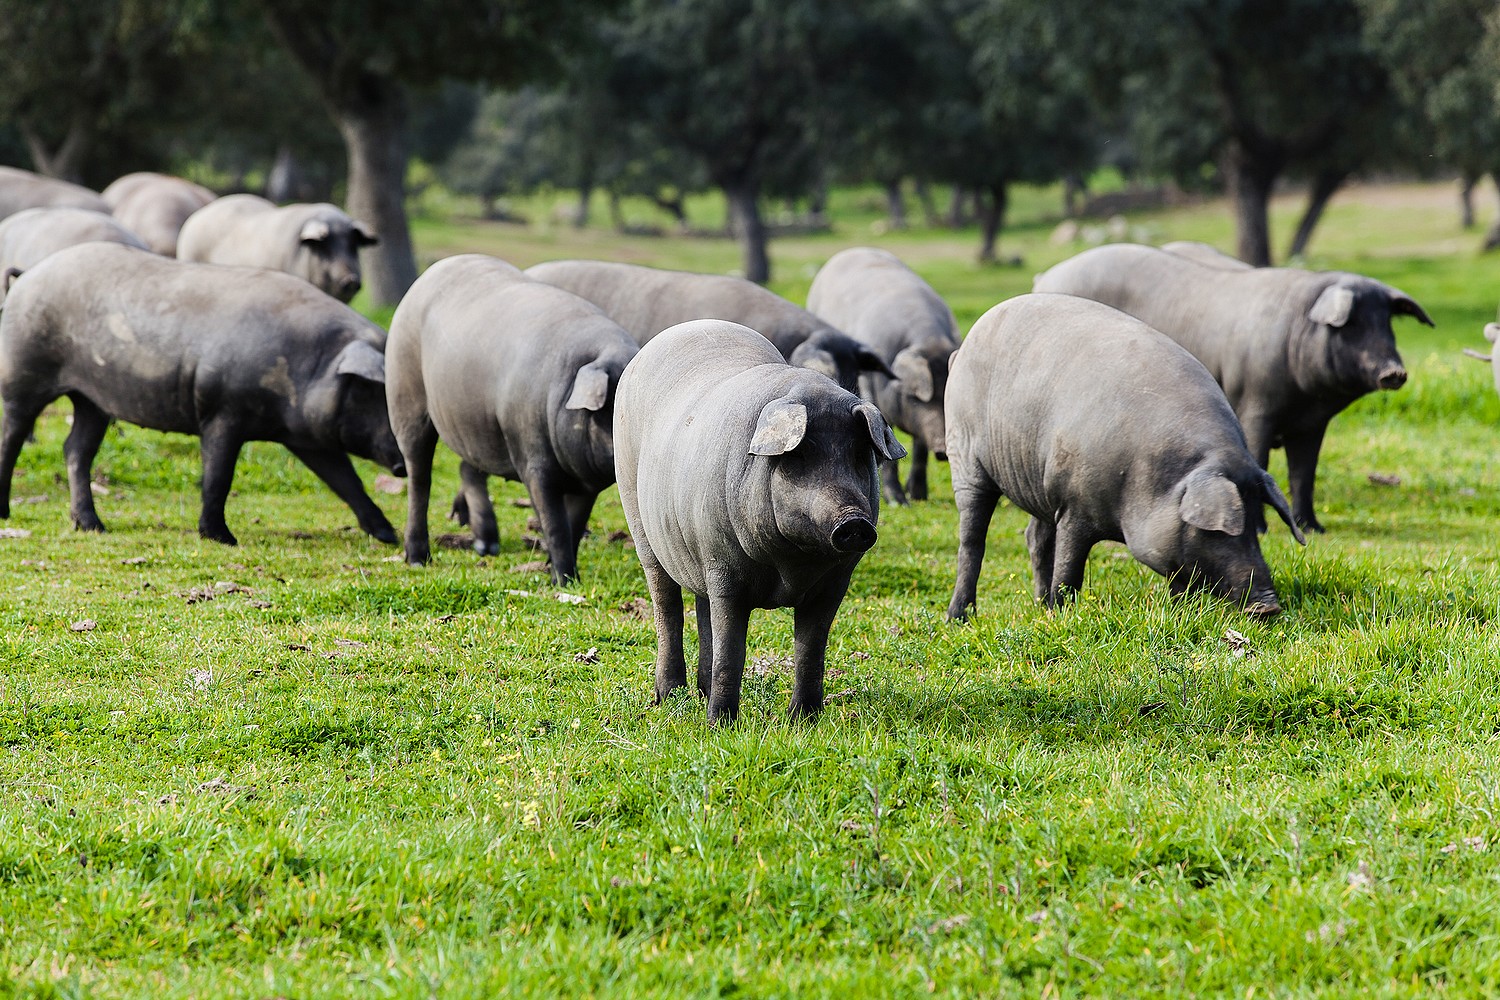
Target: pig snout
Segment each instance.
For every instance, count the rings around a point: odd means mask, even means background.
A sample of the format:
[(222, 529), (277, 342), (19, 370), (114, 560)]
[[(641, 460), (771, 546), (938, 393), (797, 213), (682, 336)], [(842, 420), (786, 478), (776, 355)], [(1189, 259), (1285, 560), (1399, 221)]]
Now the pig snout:
[(346, 275), (335, 279), (335, 297), (341, 301), (347, 303), (357, 294), (362, 285), (360, 277), (353, 275)]
[(1384, 369), (1377, 377), (1377, 384), (1381, 390), (1393, 390), (1401, 388), (1407, 380), (1408, 374), (1403, 366), (1397, 365)]
[(866, 551), (873, 546), (877, 537), (875, 525), (867, 516), (860, 512), (849, 512), (840, 518), (835, 525), (830, 536), (831, 543), (836, 550), (849, 553)]

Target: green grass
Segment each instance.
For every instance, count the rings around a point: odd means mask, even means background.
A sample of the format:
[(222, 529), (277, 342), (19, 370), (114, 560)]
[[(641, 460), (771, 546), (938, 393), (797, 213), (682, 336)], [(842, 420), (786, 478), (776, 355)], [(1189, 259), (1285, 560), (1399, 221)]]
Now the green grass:
[[(1018, 511), (998, 510), (973, 624), (946, 625), (956, 518), (944, 466), (929, 504), (882, 512), (880, 541), (857, 573), (830, 643), (829, 708), (813, 726), (788, 725), (790, 614), (756, 615), (741, 723), (713, 731), (694, 697), (651, 705), (652, 627), (627, 609), (646, 593), (613, 490), (600, 503), (569, 604), (528, 563), (520, 487), (496, 485), (502, 552), (491, 560), (440, 548), (431, 567), (413, 570), (353, 528), (353, 516), (280, 448), (248, 448), (228, 508), (235, 550), (196, 539), (197, 443), (130, 427), (109, 436), (96, 467), (105, 536), (70, 531), (60, 453), (66, 405), (51, 411), (23, 455), (10, 527), (32, 532), (0, 544), (0, 997), (299, 997), (1054, 995), (1488, 995), (1500, 990), (1500, 539), (1499, 406), (1487, 368), (1457, 355), (1494, 313), (1493, 266), (1458, 232), (1444, 189), (1357, 189), (1333, 205), (1312, 264), (1362, 270), (1405, 287), (1438, 319), (1436, 331), (1403, 322), (1397, 333), (1413, 375), (1405, 390), (1365, 399), (1333, 423), (1318, 482), (1325, 534), (1301, 549), (1275, 529), (1264, 542), (1287, 612), (1261, 623), (1209, 599), (1170, 600), (1163, 582), (1112, 545), (1097, 548), (1078, 604), (1053, 616), (1032, 603)], [(968, 322), (1073, 248), (1052, 246), (1054, 192), (1022, 192), (1002, 248), (1024, 267), (973, 265), (974, 233), (915, 231), (878, 239), (915, 262)], [(478, 248), (518, 262), (590, 254), (713, 271), (735, 267), (731, 243), (423, 220), (415, 232), (426, 256)], [(839, 246), (875, 240), (873, 198), (841, 191), (834, 234), (776, 241), (777, 289), (799, 296), (817, 263)], [(1222, 206), (1211, 204), (1132, 217), (1156, 238), (1228, 239)], [(436, 496), (456, 486), (456, 462), (444, 456)], [(399, 525), (404, 497), (376, 496)]]

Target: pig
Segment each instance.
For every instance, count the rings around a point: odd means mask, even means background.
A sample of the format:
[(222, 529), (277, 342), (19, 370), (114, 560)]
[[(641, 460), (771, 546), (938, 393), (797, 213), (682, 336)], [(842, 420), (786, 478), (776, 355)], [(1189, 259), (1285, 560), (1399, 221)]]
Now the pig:
[(85, 187), (17, 168), (0, 166), (0, 220), (28, 208), (49, 207), (70, 207), (87, 209), (109, 215), (109, 207), (97, 193)]
[(1243, 427), (1252, 454), (1264, 468), (1274, 447), (1286, 448), (1293, 512), (1302, 529), (1324, 531), (1314, 511), (1314, 483), (1319, 452), (1329, 421), (1352, 402), (1371, 391), (1400, 389), (1407, 378), (1391, 326), (1392, 317), (1406, 315), (1430, 326), (1433, 322), (1410, 295), (1358, 274), (1279, 268), (1232, 268), (1208, 266), (1170, 252), (1132, 244), (1115, 244), (1089, 250), (1061, 263), (1036, 278), (1033, 290), (1082, 296), (1119, 308), (1172, 338), (1205, 365), (1222, 387)]
[(597, 496), (614, 481), (613, 428), (614, 386), (639, 347), (630, 335), (594, 305), (570, 293), (530, 278), (504, 261), (477, 253), (441, 259), (422, 274), (403, 298), (393, 317), (389, 340), (387, 396), (395, 434), (411, 476), (405, 550), (408, 563), (425, 564), (430, 558), (427, 517), (434, 450), (440, 438), (460, 456), (463, 487), (459, 509), (472, 521), (475, 549), (482, 554), (499, 553), (498, 534), (487, 487), (488, 474), (524, 482), (540, 520), (554, 580), (563, 585), (577, 577), (577, 551)]
[(1083, 298), (1032, 293), (1008, 300), (987, 311), (971, 329), (950, 368), (946, 406), (949, 453), (959, 516), (959, 548), (955, 589), (947, 615), (962, 620), (973, 607), (990, 518), (1001, 495), (1032, 516), (1026, 531), (1037, 599), (1054, 609), (1082, 586), (1088, 552), (1101, 540), (1123, 541), (1136, 559), (1169, 579), (1173, 593), (1203, 588), (1260, 615), (1276, 614), (1281, 608), (1258, 543), (1264, 504), (1272, 505), (1300, 543), (1305, 541), (1275, 480), (1255, 461), (1224, 395), (1204, 366), (1166, 336), (1118, 310)]
[(104, 189), (101, 196), (121, 223), (140, 235), (152, 251), (165, 256), (176, 257), (179, 234), (187, 218), (216, 198), (213, 191), (179, 177), (150, 172), (137, 172), (120, 177)]
[(1219, 250), (1208, 243), (1184, 240), (1170, 242), (1162, 245), (1161, 249), (1185, 258), (1210, 266), (1234, 270), (1245, 270), (1252, 269), (1252, 265)]
[(280, 207), (256, 195), (238, 194), (216, 199), (192, 214), (183, 225), (177, 241), (177, 255), (181, 260), (272, 268), (299, 276), (342, 302), (349, 302), (362, 286), (358, 248), (378, 244), (378, 237), (363, 223), (354, 220), (332, 204), (293, 204)]
[(64, 394), (73, 402), (73, 426), (65, 444), (73, 523), (81, 530), (103, 531), (90, 488), (91, 465), (111, 419), (200, 437), (203, 466), (199, 534), (210, 541), (237, 544), (223, 517), (239, 450), (246, 441), (263, 440), (283, 443), (353, 510), (362, 529), (382, 542), (396, 543), (395, 530), (365, 492), (347, 453), (371, 459), (404, 476), (400, 452), (388, 420), (384, 387), (384, 330), (295, 277), (268, 270), (184, 263), (116, 243), (85, 243), (50, 255), (14, 282), (0, 317), (0, 397), (5, 405), (0, 436), (0, 517), (8, 517), (11, 479), (22, 445), (44, 407)]
[(0, 221), (0, 275), (5, 275), (7, 280), (0, 280), (0, 300), (3, 300), (8, 279), (30, 268), (55, 251), (81, 243), (95, 241), (114, 242), (143, 249), (147, 247), (142, 239), (109, 215), (86, 209), (64, 207), (26, 209)]
[(874, 371), (893, 376), (884, 361), (874, 352), (802, 308), (752, 282), (737, 277), (674, 271), (606, 261), (566, 260), (537, 264), (527, 270), (528, 276), (565, 289), (594, 303), (632, 334), (642, 346), (671, 325), (696, 319), (719, 319), (747, 325), (769, 339), (789, 363), (824, 373), (850, 391), (857, 391), (861, 372)]
[(946, 461), (944, 398), (950, 356), (959, 347), (960, 335), (951, 308), (925, 281), (892, 254), (878, 248), (859, 247), (843, 250), (831, 257), (814, 278), (807, 298), (808, 310), (876, 352), (894, 374), (895, 379), (875, 370), (861, 376), (861, 395), (876, 404), (891, 425), (912, 435), (911, 468), (905, 490), (901, 486), (897, 462), (882, 463), (881, 470), (886, 499), (899, 505), (928, 498), (927, 463), (929, 453)]
[(621, 500), (652, 599), (657, 642), (655, 693), (659, 703), (685, 683), (682, 588), (695, 593), (699, 643), (697, 685), (712, 723), (728, 723), (738, 714), (750, 609), (791, 606), (795, 617), (795, 678), (789, 711), (794, 718), (811, 718), (824, 706), (824, 658), (830, 629), (857, 562), (876, 540), (879, 493), (875, 462), (900, 458), (904, 452), (876, 407), (816, 372), (789, 365), (766, 338), (746, 327), (723, 321), (700, 320), (671, 327), (647, 343), (619, 380), (615, 410), (615, 462)]

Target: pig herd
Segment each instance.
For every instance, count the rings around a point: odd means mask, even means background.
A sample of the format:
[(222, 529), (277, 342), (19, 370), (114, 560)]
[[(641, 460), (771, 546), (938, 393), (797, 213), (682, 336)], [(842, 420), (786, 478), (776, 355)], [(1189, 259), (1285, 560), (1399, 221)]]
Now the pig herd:
[[(360, 286), (358, 251), (377, 236), (332, 205), (277, 206), (248, 194), (222, 198), (176, 177), (129, 174), (102, 194), (0, 167), (0, 401), (0, 517), (8, 516), (12, 471), (41, 411), (61, 395), (73, 402), (73, 425), (64, 445), (74, 525), (103, 531), (90, 488), (91, 463), (113, 419), (202, 438), (202, 537), (234, 545), (224, 513), (238, 453), (248, 440), (280, 441), (346, 502), (367, 534), (394, 545), (398, 534), (365, 492), (350, 454), (410, 476), (405, 560), (427, 563), (433, 458), (440, 440), (460, 456), (461, 489), (452, 506), (482, 555), (500, 550), (487, 478), (520, 480), (534, 503), (554, 580), (575, 579), (579, 547), (598, 495), (616, 482), (653, 603), (658, 700), (687, 684), (683, 591), (694, 594), (699, 646), (696, 684), (713, 722), (736, 716), (752, 608), (792, 607), (795, 633), (794, 717), (820, 711), (828, 633), (861, 556), (875, 543), (879, 504), (926, 500), (928, 459), (949, 460), (960, 529), (950, 619), (973, 610), (990, 517), (1002, 496), (1031, 516), (1025, 533), (1037, 599), (1053, 608), (1082, 586), (1089, 549), (1111, 539), (1169, 581), (1172, 592), (1205, 589), (1259, 615), (1281, 610), (1259, 543), (1269, 505), (1298, 541), (1319, 526), (1312, 497), (1317, 458), (1330, 419), (1361, 395), (1405, 383), (1391, 319), (1431, 320), (1409, 295), (1357, 274), (1248, 267), (1201, 244), (1109, 245), (1084, 252), (1037, 277), (1034, 292), (996, 304), (961, 338), (951, 309), (893, 254), (867, 247), (840, 251), (815, 276), (805, 309), (745, 280), (597, 261), (552, 261), (525, 270), (474, 253), (439, 260), (414, 283), (385, 331), (345, 305)], [(1291, 501), (1264, 468), (1274, 447), (1286, 448)], [(893, 426), (911, 436), (910, 470), (902, 483)]]

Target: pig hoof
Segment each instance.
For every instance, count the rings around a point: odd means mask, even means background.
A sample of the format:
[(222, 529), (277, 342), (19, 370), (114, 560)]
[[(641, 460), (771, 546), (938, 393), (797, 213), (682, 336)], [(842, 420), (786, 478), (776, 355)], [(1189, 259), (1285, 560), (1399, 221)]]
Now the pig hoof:
[(1311, 517), (1307, 518), (1297, 518), (1298, 526), (1305, 531), (1315, 532), (1320, 534), (1326, 533), (1326, 529), (1316, 518)]
[(230, 546), (237, 546), (237, 538), (226, 528), (220, 529), (200, 528), (200, 537), (207, 541), (211, 541)]
[(377, 526), (372, 530), (368, 530), (369, 534), (378, 541), (389, 545), (393, 545), (397, 544), (399, 540), (393, 528), (389, 524), (381, 526)]
[(1245, 610), (1247, 614), (1257, 617), (1269, 618), (1279, 614), (1282, 610), (1279, 604), (1274, 601), (1258, 601), (1247, 606)]
[(477, 539), (472, 543), (472, 547), (476, 554), (482, 557), (489, 556), (495, 556), (499, 554), (499, 546), (497, 541), (485, 541)]
[(105, 528), (101, 521), (96, 518), (74, 518), (74, 525), (77, 530), (89, 532), (104, 532)]

